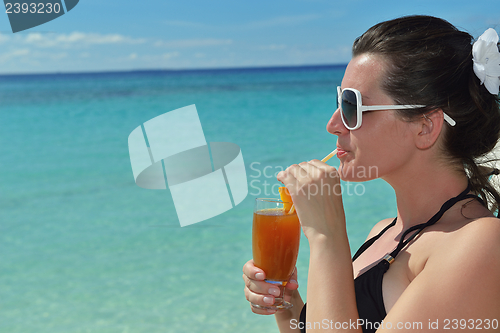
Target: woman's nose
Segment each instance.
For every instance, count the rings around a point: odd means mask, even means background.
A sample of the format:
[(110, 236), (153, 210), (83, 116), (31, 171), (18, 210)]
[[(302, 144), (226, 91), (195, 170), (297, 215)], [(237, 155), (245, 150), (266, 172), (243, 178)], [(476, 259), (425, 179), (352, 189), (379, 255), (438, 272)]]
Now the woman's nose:
[(337, 108), (337, 109), (333, 114), (331, 118), (328, 122), (326, 128), (329, 133), (333, 134), (338, 136), (347, 132), (348, 132), (348, 130), (344, 125), (341, 119), (340, 111), (341, 110)]

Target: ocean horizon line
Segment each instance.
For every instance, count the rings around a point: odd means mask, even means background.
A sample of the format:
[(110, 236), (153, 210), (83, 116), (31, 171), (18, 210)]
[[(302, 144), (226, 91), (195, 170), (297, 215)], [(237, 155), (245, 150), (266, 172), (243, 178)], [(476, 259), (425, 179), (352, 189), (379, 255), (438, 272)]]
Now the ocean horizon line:
[(301, 65), (287, 65), (265, 66), (254, 66), (232, 67), (197, 68), (171, 69), (145, 69), (123, 70), (86, 71), (50, 72), (18, 73), (0, 73), (0, 78), (18, 77), (22, 77), (65, 76), (105, 75), (138, 74), (153, 74), (170, 73), (174, 74), (193, 73), (236, 72), (272, 71), (277, 70), (281, 71), (286, 70), (314, 70), (332, 68), (339, 68), (346, 67), (347, 63), (343, 64), (323, 64)]

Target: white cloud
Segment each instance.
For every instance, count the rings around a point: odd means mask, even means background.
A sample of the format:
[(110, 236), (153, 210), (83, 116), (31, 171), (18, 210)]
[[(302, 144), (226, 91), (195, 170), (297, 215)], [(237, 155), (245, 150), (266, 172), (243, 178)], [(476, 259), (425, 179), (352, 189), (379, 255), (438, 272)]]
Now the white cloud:
[(43, 35), (40, 33), (29, 33), (26, 37), (24, 41), (27, 43), (37, 43), (43, 41), (44, 39)]
[(10, 40), (10, 37), (8, 35), (2, 34), (0, 32), (0, 43), (2, 43)]
[(230, 39), (217, 39), (209, 38), (207, 39), (195, 39), (175, 40), (167, 41), (161, 40), (157, 41), (154, 45), (158, 47), (180, 48), (201, 47), (215, 46), (232, 44), (233, 41)]
[(7, 63), (10, 64), (24, 64), (28, 63), (33, 64), (37, 64), (43, 66), (47, 64), (52, 62), (57, 63), (63, 59), (68, 57), (68, 52), (51, 52), (35, 51), (25, 48), (20, 49), (16, 49), (8, 51), (9, 52), (0, 53), (0, 63), (3, 64)]
[(64, 47), (78, 45), (91, 45), (122, 44), (138, 44), (145, 43), (147, 39), (140, 38), (136, 39), (118, 34), (107, 34), (107, 35), (95, 33), (91, 33), (73, 32), (69, 34), (51, 34), (53, 33), (45, 34), (36, 32), (34, 33), (30, 33), (24, 38), (23, 42), (41, 47), (58, 47), (56, 46)]
[(40, 57), (45, 57), (50, 59), (54, 61), (57, 61), (68, 57), (68, 53), (64, 52), (60, 52), (58, 53), (52, 53), (40, 54)]
[(9, 52), (0, 53), (0, 63), (6, 62), (12, 59), (17, 59), (20, 57), (28, 56), (31, 53), (29, 49), (15, 49), (17, 50), (7, 51)]
[(164, 53), (162, 56), (163, 59), (169, 59), (174, 58), (180, 55), (179, 52), (172, 52), (168, 53)]
[(272, 50), (270, 51), (278, 50), (282, 50), (287, 48), (288, 47), (284, 44), (272, 44), (268, 45), (263, 45), (257, 48), (260, 50)]

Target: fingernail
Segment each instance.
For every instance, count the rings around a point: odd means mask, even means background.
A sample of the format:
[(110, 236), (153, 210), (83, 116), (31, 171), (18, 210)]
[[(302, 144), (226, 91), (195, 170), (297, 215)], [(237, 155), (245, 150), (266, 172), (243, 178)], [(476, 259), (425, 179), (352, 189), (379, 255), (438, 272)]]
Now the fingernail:
[(267, 297), (267, 296), (263, 298), (263, 301), (268, 304), (273, 304), (274, 302), (273, 298), (271, 297)]
[(289, 281), (289, 283), (293, 283), (298, 285), (298, 282), (297, 281), (292, 279), (292, 280)]
[(256, 279), (260, 280), (264, 280), (264, 273), (256, 273), (255, 276)]
[(274, 296), (279, 296), (280, 294), (280, 293), (279, 289), (275, 288), (269, 288), (268, 292), (270, 292), (268, 293)]

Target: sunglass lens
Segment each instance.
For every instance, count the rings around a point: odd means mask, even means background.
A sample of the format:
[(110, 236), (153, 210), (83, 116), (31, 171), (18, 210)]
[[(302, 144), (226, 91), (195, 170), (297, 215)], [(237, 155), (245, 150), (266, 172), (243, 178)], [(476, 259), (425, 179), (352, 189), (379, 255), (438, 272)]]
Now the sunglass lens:
[(348, 128), (354, 128), (357, 123), (357, 104), (356, 95), (353, 91), (347, 90), (342, 91), (341, 106), (342, 116)]

